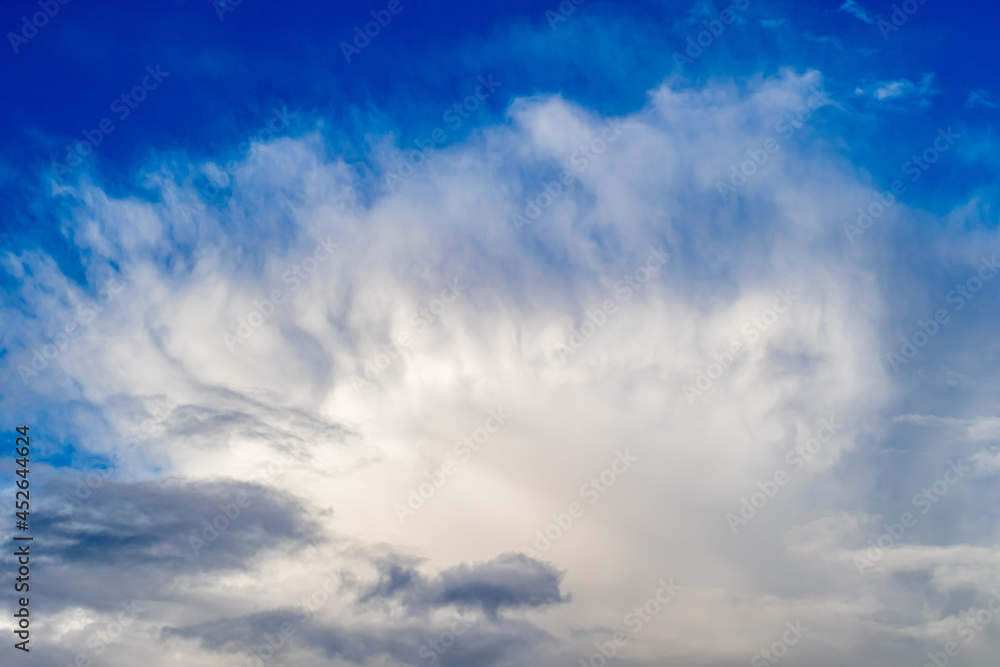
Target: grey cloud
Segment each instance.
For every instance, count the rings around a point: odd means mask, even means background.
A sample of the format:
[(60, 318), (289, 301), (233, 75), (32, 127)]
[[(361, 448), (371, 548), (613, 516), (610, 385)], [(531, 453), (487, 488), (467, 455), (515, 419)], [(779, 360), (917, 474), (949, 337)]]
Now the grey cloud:
[(293, 609), (278, 609), (269, 611), (177, 628), (169, 627), (161, 631), (161, 638), (167, 639), (174, 637), (199, 640), (204, 647), (210, 650), (220, 652), (237, 652), (260, 642), (265, 634), (274, 634), (280, 632), (281, 626), (286, 623), (295, 624), (303, 618), (302, 613)]
[[(406, 664), (430, 664), (420, 654), (422, 648), (429, 652), (429, 641), (439, 640), (442, 634), (450, 632), (447, 626), (435, 628), (376, 626), (354, 627), (356, 628), (330, 627), (309, 628), (303, 634), (302, 640), (321, 650), (329, 658), (339, 658), (357, 664), (366, 664), (371, 658), (388, 655)], [(453, 644), (436, 654), (441, 667), (484, 667), (521, 660), (534, 648), (551, 636), (527, 622), (504, 619), (497, 623), (479, 623), (471, 625), (460, 635), (455, 637)]]
[(483, 667), (522, 660), (542, 642), (551, 641), (551, 636), (527, 622), (505, 619), (488, 623), (463, 619), (460, 626), (453, 622), (439, 627), (410, 619), (404, 622), (360, 623), (352, 625), (322, 624), (312, 621), (302, 625), (303, 614), (295, 610), (281, 609), (201, 624), (165, 629), (160, 637), (167, 639), (174, 637), (198, 640), (202, 647), (215, 652), (226, 653), (244, 652), (265, 642), (264, 635), (277, 636), (283, 623), (291, 623), (294, 629), (288, 651), (307, 649), (317, 651), (325, 657), (363, 665), (379, 658), (390, 657), (404, 664), (427, 664), (426, 654), (431, 652), (432, 641), (438, 641), (454, 627), (461, 629), (461, 633), (451, 633), (454, 642), (434, 653), (437, 657), (436, 663), (446, 667)]
[[(77, 605), (98, 609), (117, 606), (119, 599), (158, 597), (176, 576), (245, 568), (259, 555), (271, 549), (298, 547), (324, 539), (299, 503), (290, 496), (256, 485), (231, 481), (184, 483), (168, 486), (149, 482), (127, 483), (105, 480), (87, 499), (74, 506), (64, 500), (61, 507), (40, 508), (33, 516), (33, 530), (48, 560), (46, 577), (39, 580), (39, 600), (55, 606)], [(228, 509), (231, 514), (238, 495), (247, 494), (239, 514), (215, 538), (205, 541), (196, 555), (191, 538), (206, 539), (205, 521), (213, 522)], [(53, 497), (72, 494), (69, 483), (49, 481), (46, 494)], [(88, 577), (78, 576), (82, 568)]]
[(379, 564), (379, 577), (376, 583), (360, 597), (361, 603), (377, 599), (397, 599), (412, 609), (425, 609), (453, 606), (460, 608), (478, 608), (493, 619), (502, 608), (538, 607), (569, 601), (560, 591), (561, 573), (549, 565), (520, 554), (504, 554), (490, 561), (471, 565), (462, 564), (443, 571), (435, 578), (425, 578), (410, 565), (388, 560)]
[[(407, 664), (424, 662), (430, 651), (444, 667), (484, 666), (523, 659), (539, 644), (552, 638), (529, 622), (497, 616), (501, 608), (539, 607), (569, 600), (558, 591), (562, 574), (551, 566), (519, 554), (505, 554), (487, 562), (448, 568), (430, 579), (417, 571), (413, 560), (400, 556), (379, 561), (377, 581), (360, 592), (358, 602), (364, 605), (398, 599), (411, 613), (402, 617), (390, 614), (380, 623), (339, 624), (312, 620), (312, 615), (298, 610), (285, 608), (182, 627), (165, 628), (160, 637), (195, 639), (206, 649), (217, 652), (236, 653), (262, 643), (265, 633), (274, 636), (285, 622), (293, 624), (293, 645), (318, 651), (326, 657), (344, 660), (356, 664), (367, 664), (373, 659), (387, 656)], [(481, 609), (486, 617), (474, 618), (464, 615), (448, 621), (432, 620), (423, 612), (450, 606)], [(450, 640), (445, 647), (441, 637), (450, 634)]]

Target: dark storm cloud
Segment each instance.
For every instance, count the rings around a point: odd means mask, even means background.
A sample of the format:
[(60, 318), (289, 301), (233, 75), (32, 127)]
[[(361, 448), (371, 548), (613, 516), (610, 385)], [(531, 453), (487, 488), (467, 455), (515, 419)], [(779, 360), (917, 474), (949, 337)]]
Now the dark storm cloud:
[[(261, 553), (274, 548), (295, 549), (322, 539), (303, 507), (290, 496), (262, 486), (230, 481), (183, 483), (167, 486), (149, 482), (125, 483), (106, 480), (89, 497), (78, 504), (68, 502), (33, 513), (33, 527), (38, 543), (43, 546), (47, 575), (39, 582), (40, 598), (56, 606), (77, 605), (99, 609), (116, 606), (121, 598), (156, 599), (176, 576), (245, 568)], [(69, 493), (68, 483), (49, 481), (47, 493), (55, 496)]]
[(559, 591), (562, 574), (551, 566), (520, 554), (504, 554), (490, 561), (471, 565), (463, 564), (443, 571), (432, 579), (425, 578), (409, 564), (396, 561), (384, 561), (378, 564), (379, 574), (378, 581), (358, 599), (362, 602), (383, 599), (396, 599), (414, 611), (450, 606), (461, 608), (478, 608), (492, 618), (503, 608), (537, 607), (568, 601)]
[(402, 622), (388, 619), (381, 624), (368, 623), (351, 625), (327, 624), (308, 619), (298, 610), (282, 609), (207, 623), (164, 629), (162, 639), (178, 638), (197, 639), (203, 648), (222, 653), (249, 653), (256, 647), (265, 645), (268, 637), (275, 641), (284, 627), (288, 644), (279, 651), (289, 652), (305, 649), (317, 651), (327, 658), (341, 660), (360, 665), (370, 664), (373, 659), (390, 657), (404, 664), (428, 664), (428, 655), (436, 656), (435, 663), (447, 667), (485, 667), (523, 658), (535, 647), (551, 638), (548, 634), (527, 622), (502, 619), (492, 622), (457, 619), (439, 626), (422, 624), (412, 619)]
[(225, 618), (221, 620), (176, 628), (165, 628), (162, 632), (162, 638), (178, 637), (189, 639), (197, 639), (205, 648), (219, 652), (238, 652), (261, 641), (265, 634), (279, 633), (283, 624), (290, 623), (296, 626), (303, 618), (303, 614), (294, 609), (278, 609), (239, 617)]
[(488, 667), (521, 659), (542, 642), (551, 640), (551, 636), (527, 622), (500, 619), (496, 622), (468, 622), (456, 621), (440, 627), (395, 626), (388, 624), (383, 626), (341, 627), (309, 627), (302, 633), (301, 642), (321, 651), (328, 658), (338, 658), (356, 664), (367, 664), (375, 657), (389, 656), (405, 664), (431, 664), (428, 657), (433, 654), (437, 658), (434, 663), (446, 667)]
[[(449, 568), (432, 578), (425, 577), (414, 568), (413, 561), (401, 556), (380, 562), (378, 580), (359, 594), (358, 602), (365, 604), (399, 600), (410, 614), (388, 614), (381, 623), (340, 624), (316, 619), (315, 608), (279, 609), (188, 626), (164, 628), (162, 638), (196, 639), (205, 649), (227, 653), (245, 652), (266, 642), (266, 634), (274, 640), (283, 631), (291, 646), (315, 650), (327, 657), (361, 665), (387, 656), (406, 664), (427, 663), (433, 656), (434, 662), (445, 667), (487, 666), (524, 658), (535, 647), (552, 637), (528, 622), (497, 616), (500, 608), (538, 607), (569, 600), (558, 591), (562, 574), (549, 565), (518, 554), (505, 554), (487, 562)], [(424, 612), (449, 606), (482, 609), (484, 616), (465, 614), (444, 620)]]
[[(257, 552), (283, 542), (297, 542), (307, 539), (310, 533), (304, 511), (290, 496), (282, 496), (261, 486), (237, 482), (183, 483), (170, 487), (152, 483), (125, 483), (105, 481), (93, 495), (76, 506), (37, 514), (34, 521), (36, 530), (49, 541), (46, 551), (58, 559), (81, 563), (133, 566), (155, 565), (158, 569), (177, 572), (195, 569), (239, 568)], [(216, 527), (228, 524), (219, 534), (196, 554), (189, 538), (195, 536), (207, 540), (205, 523), (227, 513), (239, 515), (216, 523)]]

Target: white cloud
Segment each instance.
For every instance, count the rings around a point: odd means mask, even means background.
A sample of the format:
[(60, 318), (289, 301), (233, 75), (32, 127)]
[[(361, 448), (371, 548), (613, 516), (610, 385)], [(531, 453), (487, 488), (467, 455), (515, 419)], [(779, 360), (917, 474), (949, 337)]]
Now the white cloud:
[(970, 458), (975, 467), (976, 474), (987, 476), (991, 476), (1000, 473), (1000, 449), (994, 448), (990, 450), (983, 450), (975, 453)]
[(936, 93), (933, 87), (934, 74), (925, 74), (917, 84), (907, 79), (902, 79), (894, 81), (883, 82), (876, 84), (871, 94), (874, 99), (880, 101), (903, 100), (909, 98), (914, 98), (922, 100)]
[(870, 24), (874, 22), (873, 18), (864, 7), (854, 0), (846, 0), (839, 9), (842, 11), (849, 13), (862, 21)]

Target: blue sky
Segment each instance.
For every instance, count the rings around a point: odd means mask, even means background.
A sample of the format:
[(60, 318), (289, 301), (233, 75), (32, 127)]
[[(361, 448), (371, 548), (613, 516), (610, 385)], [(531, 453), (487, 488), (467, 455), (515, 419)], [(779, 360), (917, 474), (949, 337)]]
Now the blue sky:
[[(609, 641), (622, 667), (662, 664), (924, 664), (954, 640), (964, 665), (992, 665), (1000, 637), (990, 606), (997, 579), (1000, 436), (997, 251), (997, 8), (984, 3), (764, 2), (512, 2), (493, 7), (423, 0), (294, 4), (18, 2), (0, 8), (7, 44), (0, 75), (6, 103), (0, 106), (0, 290), (0, 409), (8, 426), (32, 425), (35, 533), (48, 552), (32, 610), (38, 617), (30, 657), (5, 646), (23, 664), (68, 664), (81, 655), (104, 664), (254, 665), (267, 641), (290, 627), (269, 665), (597, 665)], [(13, 503), (13, 456), (1, 455), (4, 502)], [(12, 604), (10, 560), (3, 562), (3, 600)], [(354, 39), (379, 16), (385, 24), (365, 43)], [(125, 624), (121, 606), (143, 609)], [(649, 621), (628, 613), (646, 602)]]
[[(492, 72), (506, 87), (478, 123), (496, 121), (515, 96), (557, 92), (603, 113), (623, 113), (642, 106), (647, 90), (677, 73), (671, 57), (713, 12), (710, 5), (683, 3), (586, 3), (553, 30), (544, 13), (558, 6), (524, 2), (473, 11), (446, 3), (406, 1), (402, 13), (348, 64), (339, 48), (377, 7), (350, 2), (336, 7), (305, 5), (279, 13), (261, 3), (244, 2), (219, 17), (210, 2), (66, 5), (4, 66), (4, 84), (17, 104), (4, 105), (3, 129), (9, 176), (37, 181), (39, 172), (64, 155), (64, 146), (108, 114), (109, 102), (139, 82), (147, 65), (161, 64), (170, 81), (94, 155), (97, 168), (110, 172), (135, 166), (158, 152), (183, 149), (204, 157), (230, 151), (273, 106), (282, 104), (333, 120), (364, 156), (364, 134), (375, 126), (396, 132), (403, 143), (438, 122), (438, 116), (480, 73)], [(772, 74), (786, 67), (822, 70), (829, 87), (848, 99), (855, 88), (896, 81), (919, 82), (930, 74), (929, 108), (923, 114), (877, 113), (869, 95), (848, 100), (859, 115), (845, 120), (858, 135), (893, 138), (903, 154), (917, 131), (960, 119), (988, 132), (989, 91), (995, 80), (990, 68), (976, 65), (958, 44), (974, 45), (974, 61), (987, 64), (997, 55), (989, 32), (992, 7), (921, 4), (918, 17), (885, 39), (877, 24), (866, 23), (831, 3), (753, 3), (714, 45), (685, 72), (688, 86), (719, 77), (739, 78)], [(863, 141), (853, 141), (850, 157), (873, 171), (896, 162), (881, 151), (865, 152)], [(5, 25), (16, 26), (34, 5), (14, 3), (3, 7)], [(872, 5), (865, 11), (888, 21), (891, 6)], [(884, 106), (899, 111), (919, 101), (904, 97)], [(977, 108), (967, 109), (967, 100), (976, 90), (987, 93)]]

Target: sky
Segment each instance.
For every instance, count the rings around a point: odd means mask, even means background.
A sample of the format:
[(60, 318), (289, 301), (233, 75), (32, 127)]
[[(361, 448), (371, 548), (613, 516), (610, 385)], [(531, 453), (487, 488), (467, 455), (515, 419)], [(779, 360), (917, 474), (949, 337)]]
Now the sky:
[[(14, 0), (0, 8), (6, 44), (0, 62), (0, 412), (9, 447), (0, 449), (0, 540), (2, 664), (102, 666), (642, 667), (994, 665), (1000, 644), (1000, 343), (1000, 269), (996, 7), (988, 3), (888, 2), (516, 1), (489, 6), (422, 0), (277, 4), (254, 0), (175, 0), (165, 3)], [(29, 426), (30, 527), (17, 529), (15, 519), (18, 426)], [(32, 535), (30, 589), (19, 591), (14, 537)], [(18, 636), (20, 608), (30, 609), (30, 640)]]

